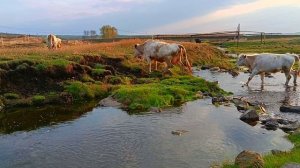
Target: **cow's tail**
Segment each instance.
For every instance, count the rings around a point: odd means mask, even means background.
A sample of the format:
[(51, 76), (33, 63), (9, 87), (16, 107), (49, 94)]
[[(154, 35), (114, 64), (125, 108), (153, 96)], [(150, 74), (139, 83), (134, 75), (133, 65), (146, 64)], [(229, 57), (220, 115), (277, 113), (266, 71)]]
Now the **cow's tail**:
[(49, 49), (53, 49), (55, 44), (55, 39), (53, 38), (55, 38), (53, 34), (49, 34), (51, 35), (48, 35), (48, 40), (49, 46), (48, 44)]
[(53, 45), (52, 42), (52, 35), (48, 35), (47, 38), (48, 48), (51, 49)]
[[(192, 68), (187, 56), (187, 53), (185, 47), (183, 45), (179, 45), (180, 51), (180, 63), (184, 65), (184, 66), (188, 68), (190, 74), (191, 72), (192, 74)], [(183, 60), (184, 62), (181, 61)]]
[(295, 62), (298, 62), (298, 67), (296, 71), (296, 73), (299, 77), (300, 75), (300, 57), (299, 59), (300, 56), (299, 55), (295, 55), (294, 58), (295, 58)]

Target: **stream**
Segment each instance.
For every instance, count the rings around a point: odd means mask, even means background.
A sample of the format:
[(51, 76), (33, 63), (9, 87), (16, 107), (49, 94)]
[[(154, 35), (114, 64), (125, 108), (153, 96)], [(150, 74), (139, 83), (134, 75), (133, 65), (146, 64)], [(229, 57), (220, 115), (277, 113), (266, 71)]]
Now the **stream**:
[[(285, 134), (282, 130), (270, 131), (262, 129), (260, 124), (251, 126), (239, 120), (240, 113), (234, 105), (227, 107), (223, 106), (215, 107), (211, 102), (211, 98), (187, 102), (180, 107), (166, 109), (160, 113), (144, 113), (131, 115), (120, 109), (109, 107), (93, 107), (93, 103), (89, 104), (62, 107), (50, 106), (38, 108), (15, 109), (0, 115), (0, 168), (37, 168), (41, 167), (50, 168), (62, 167), (69, 168), (86, 167), (139, 168), (173, 167), (178, 168), (208, 167), (212, 164), (221, 162), (225, 160), (233, 160), (238, 153), (246, 149), (256, 151), (264, 154), (269, 153), (272, 149), (285, 150), (290, 150), (294, 145), (284, 138)], [(246, 96), (264, 102), (267, 106), (267, 112), (282, 115), (279, 111), (279, 105), (288, 102), (295, 105), (299, 103), (298, 87), (283, 87), (284, 77), (279, 74), (272, 78), (267, 78), (265, 87), (261, 89), (259, 78), (254, 78), (249, 87), (241, 87), (241, 82), (246, 81), (248, 74), (241, 74), (235, 78), (226, 73), (215, 73), (208, 71), (195, 71), (195, 75), (211, 81), (218, 81), (222, 88), (233, 93), (238, 96)], [(179, 136), (170, 133), (175, 130), (184, 130), (189, 131)], [(299, 118), (299, 116), (292, 114), (284, 114), (287, 118)]]

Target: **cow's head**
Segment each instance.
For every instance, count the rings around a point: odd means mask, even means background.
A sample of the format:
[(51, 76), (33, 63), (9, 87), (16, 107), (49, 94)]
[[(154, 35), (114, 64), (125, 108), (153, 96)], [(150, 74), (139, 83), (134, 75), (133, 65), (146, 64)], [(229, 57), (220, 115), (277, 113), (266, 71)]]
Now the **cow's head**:
[(140, 58), (141, 59), (143, 55), (143, 45), (139, 44), (135, 44), (134, 46), (135, 50), (134, 56), (137, 58)]
[(240, 66), (246, 66), (247, 64), (247, 56), (245, 55), (240, 55), (237, 61), (237, 65)]

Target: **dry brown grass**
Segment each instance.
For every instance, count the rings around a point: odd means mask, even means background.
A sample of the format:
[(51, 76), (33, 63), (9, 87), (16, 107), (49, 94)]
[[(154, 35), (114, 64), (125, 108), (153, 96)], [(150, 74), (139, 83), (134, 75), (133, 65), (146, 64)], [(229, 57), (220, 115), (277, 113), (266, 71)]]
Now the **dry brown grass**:
[[(15, 48), (5, 47), (0, 48), (0, 61), (6, 61), (19, 59), (42, 60), (48, 60), (57, 59), (57, 58), (70, 60), (72, 57), (76, 57), (84, 55), (105, 55), (109, 57), (118, 58), (125, 58), (126, 63), (130, 64), (133, 63), (140, 63), (139, 61), (135, 60), (133, 56), (134, 52), (133, 48), (134, 44), (139, 43), (143, 43), (145, 40), (135, 39), (129, 40), (123, 40), (118, 42), (100, 43), (80, 43), (77, 45), (74, 44), (70, 45), (65, 45), (61, 48), (57, 50), (48, 50), (45, 43), (39, 47), (30, 47), (23, 46)], [(231, 68), (231, 65), (221, 52), (216, 49), (208, 44), (201, 44), (186, 42), (181, 43), (186, 47), (189, 58), (194, 65), (204, 64), (208, 64), (214, 66), (218, 66), (224, 68)]]

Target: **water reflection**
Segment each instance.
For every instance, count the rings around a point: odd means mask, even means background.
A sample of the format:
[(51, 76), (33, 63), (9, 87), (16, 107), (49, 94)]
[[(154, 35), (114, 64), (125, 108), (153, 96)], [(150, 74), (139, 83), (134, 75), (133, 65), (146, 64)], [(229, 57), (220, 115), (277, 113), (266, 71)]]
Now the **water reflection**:
[(17, 131), (27, 131), (37, 129), (44, 126), (53, 125), (61, 122), (68, 121), (78, 118), (87, 112), (92, 110), (94, 108), (95, 102), (89, 102), (91, 103), (73, 105), (63, 106), (49, 106), (38, 108), (21, 108), (11, 109), (7, 111), (0, 113), (0, 133), (4, 134), (8, 134)]
[[(129, 115), (125, 112), (119, 109), (111, 108), (95, 108), (90, 112), (83, 116), (71, 122), (66, 122), (53, 126), (45, 127), (31, 131), (25, 132), (17, 132), (13, 134), (5, 135), (0, 136), (0, 168), (29, 167), (41, 167), (45, 168), (62, 167), (70, 168), (81, 167), (108, 167), (121, 168), (125, 167), (142, 168), (170, 167), (174, 168), (191, 167), (208, 167), (213, 162), (221, 162), (224, 160), (232, 160), (240, 152), (245, 149), (252, 150), (262, 153), (266, 153), (273, 149), (284, 150), (289, 150), (293, 145), (282, 136), (286, 135), (281, 130), (273, 131), (268, 131), (257, 126), (252, 127), (239, 120), (240, 114), (234, 106), (228, 107), (223, 106), (217, 107), (211, 104), (211, 99), (206, 99), (186, 103), (180, 108), (172, 108), (160, 113), (147, 113), (144, 115)], [(190, 131), (182, 136), (175, 136), (170, 133), (174, 130), (181, 130), (179, 129)]]

